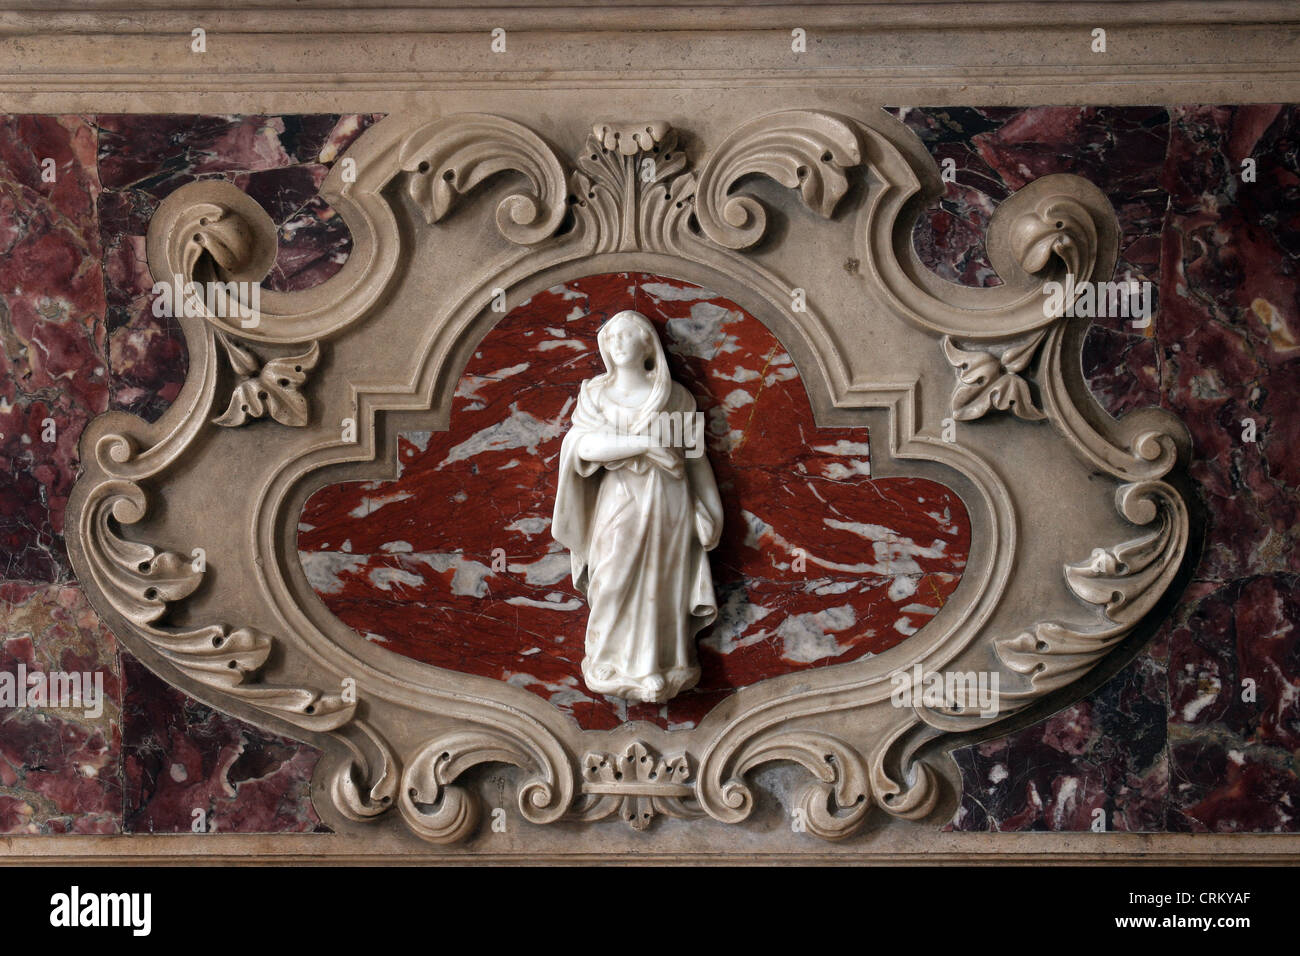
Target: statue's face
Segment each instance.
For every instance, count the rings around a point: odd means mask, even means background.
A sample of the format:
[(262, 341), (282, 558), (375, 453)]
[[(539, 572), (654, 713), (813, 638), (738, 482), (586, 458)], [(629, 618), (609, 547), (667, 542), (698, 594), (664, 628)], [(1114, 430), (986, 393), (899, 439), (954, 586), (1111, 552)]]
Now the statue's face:
[(642, 328), (634, 322), (623, 320), (607, 330), (606, 340), (611, 361), (619, 368), (634, 366), (643, 367), (652, 350), (652, 346)]

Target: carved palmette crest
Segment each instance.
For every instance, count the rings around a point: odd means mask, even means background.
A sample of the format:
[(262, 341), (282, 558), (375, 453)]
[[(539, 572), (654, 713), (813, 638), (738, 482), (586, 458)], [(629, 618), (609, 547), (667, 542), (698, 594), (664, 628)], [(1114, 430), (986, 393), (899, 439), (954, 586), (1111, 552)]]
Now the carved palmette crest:
[(692, 211), (696, 185), (694, 176), (687, 172), (687, 157), (678, 132), (664, 123), (616, 126), (596, 124), (569, 177), (570, 202), (577, 217), (590, 225), (599, 235), (597, 251), (630, 251), (641, 247), (642, 237), (656, 236), (666, 229), (679, 228)]
[[(674, 129), (668, 122), (563, 119), (537, 130), (516, 119), (479, 112), (383, 120), (349, 150), (354, 180), (334, 169), (321, 190), (352, 230), (354, 250), (340, 274), (312, 291), (265, 297), (263, 309), (236, 322), (201, 308), (180, 318), (190, 356), (189, 377), (171, 409), (154, 424), (116, 411), (95, 419), (82, 437), (83, 470), (67, 507), (71, 559), (93, 603), (132, 650), (169, 680), (212, 704), (323, 747), (312, 796), (330, 826), (361, 831), (386, 819), (417, 839), (448, 844), (473, 837), (485, 817), (475, 767), (513, 767), (514, 816), (531, 826), (584, 826), (622, 817), (633, 840), (653, 840), (661, 828), (691, 827), (717, 847), (717, 823), (742, 824), (760, 800), (752, 776), (765, 765), (793, 766), (806, 782), (788, 801), (797, 826), (766, 831), (762, 840), (849, 839), (870, 818), (931, 819), (953, 795), (945, 748), (954, 733), (990, 733), (998, 720), (1079, 679), (1123, 641), (1168, 591), (1186, 555), (1190, 521), (1181, 494), (1166, 479), (1187, 447), (1184, 430), (1169, 414), (1148, 408), (1113, 421), (1090, 398), (1078, 361), (1087, 324), (1043, 308), (1043, 285), (1067, 275), (1083, 283), (1113, 270), (1119, 229), (1105, 197), (1077, 176), (1044, 176), (1008, 198), (994, 217), (987, 246), (1004, 286), (960, 291), (922, 273), (910, 246), (919, 199), (938, 195), (939, 174), (908, 131), (891, 118), (794, 109), (768, 113), (742, 94), (729, 100), (734, 127)], [(426, 413), (443, 426), (463, 357), (496, 318), (485, 306), (496, 293), (601, 267), (635, 268), (639, 258), (733, 291), (776, 331), (796, 362), (820, 423), (887, 423), (889, 457), (897, 467), (952, 482), (970, 513), (973, 547), (963, 583), (928, 626), (876, 657), (766, 680), (738, 691), (695, 728), (670, 732), (633, 724), (607, 734), (581, 730), (547, 702), (518, 687), (401, 660), (360, 639), (324, 610), (293, 557), (298, 507), (325, 469), (353, 479), (377, 476), (386, 411)], [(259, 280), (274, 262), (275, 226), (260, 207), (230, 183), (207, 180), (184, 185), (157, 208), (147, 243), (154, 275), (199, 282)], [(1003, 691), (992, 714), (894, 699), (891, 676), (910, 670), (995, 669)], [(495, 230), (464, 212), (482, 196), (494, 203)], [(1012, 468), (1004, 462), (1009, 435), (1034, 450)], [(1026, 535), (1043, 544), (1025, 558)]]
[(586, 754), (583, 760), (582, 792), (586, 802), (575, 809), (575, 815), (584, 820), (598, 820), (616, 813), (635, 830), (645, 830), (659, 814), (686, 819), (699, 816), (704, 812), (695, 803), (689, 758), (682, 753), (662, 757), (646, 744), (638, 741), (630, 744), (621, 753), (593, 752)]

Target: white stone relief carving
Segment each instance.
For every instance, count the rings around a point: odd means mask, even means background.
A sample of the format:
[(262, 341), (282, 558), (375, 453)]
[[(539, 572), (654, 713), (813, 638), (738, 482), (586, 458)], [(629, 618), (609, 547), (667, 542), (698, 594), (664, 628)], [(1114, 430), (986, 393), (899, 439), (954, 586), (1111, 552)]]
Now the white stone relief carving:
[(561, 453), (552, 534), (571, 551), (573, 584), (588, 598), (589, 612), (582, 674), (591, 691), (646, 702), (664, 702), (699, 681), (694, 636), (719, 613), (707, 553), (717, 545), (722, 531), (722, 508), (715, 480), (703, 447), (702, 418), (690, 393), (671, 378), (665, 353), (652, 324), (640, 313), (625, 310), (609, 318), (597, 336), (606, 373), (583, 382)]
[(502, 170), (518, 171), (526, 176), (531, 192), (512, 193), (499, 203), (495, 216), (501, 234), (513, 242), (528, 245), (548, 239), (558, 227), (565, 212), (563, 168), (544, 142), (530, 129), (495, 116), (460, 114), (418, 130), (401, 145), (400, 166), (407, 174), (407, 193), (422, 210), (427, 224), (440, 221), (449, 214), (457, 199)]
[(695, 178), (687, 172), (687, 157), (677, 132), (664, 122), (618, 127), (598, 123), (576, 161), (577, 169), (569, 176), (570, 200), (580, 227), (596, 238), (598, 251), (633, 250), (655, 245), (670, 246), (673, 232), (680, 230), (689, 213), (694, 198)]
[[(1187, 436), (1172, 415), (1147, 408), (1113, 420), (1089, 396), (1079, 360), (1088, 320), (1043, 313), (1043, 284), (1064, 274), (1100, 281), (1114, 271), (1119, 225), (1103, 194), (1076, 176), (1045, 176), (1004, 201), (989, 227), (988, 254), (1005, 285), (974, 290), (944, 283), (919, 265), (911, 240), (918, 210), (941, 189), (937, 169), (907, 128), (886, 116), (760, 107), (748, 93), (726, 94), (679, 134), (666, 121), (592, 124), (584, 109), (538, 111), (537, 128), (480, 111), (383, 120), (348, 150), (358, 175), (346, 182), (336, 165), (320, 191), (353, 232), (353, 253), (335, 277), (303, 293), (265, 294), (248, 324), (204, 312), (180, 316), (191, 364), (181, 395), (154, 424), (117, 411), (98, 417), (82, 436), (84, 470), (68, 503), (69, 554), (91, 600), (132, 650), (167, 679), (206, 702), (324, 748), (312, 790), (321, 817), (338, 830), (378, 826), (440, 844), (469, 839), (483, 816), (479, 766), (512, 767), (517, 812), (540, 845), (564, 846), (575, 828), (617, 812), (637, 827), (684, 826), (691, 816), (740, 824), (764, 798), (752, 775), (773, 762), (811, 779), (786, 802), (799, 811), (804, 834), (842, 840), (874, 821), (933, 820), (951, 794), (950, 733), (980, 731), (1090, 671), (1166, 594), (1185, 558), (1189, 518), (1176, 482), (1162, 482), (1186, 452)], [(877, 657), (762, 680), (734, 692), (689, 731), (632, 723), (612, 731), (583, 731), (549, 703), (511, 684), (400, 659), (350, 632), (314, 595), (293, 549), (298, 517), (309, 491), (335, 481), (375, 479), (393, 464), (377, 458), (399, 423), (446, 428), (453, 389), (475, 342), (500, 317), (485, 306), (501, 288), (514, 300), (566, 277), (645, 267), (703, 282), (741, 303), (778, 335), (798, 368), (819, 425), (871, 425), (874, 473), (914, 474), (949, 483), (969, 512), (973, 548), (962, 584), (926, 627)], [(275, 227), (263, 209), (229, 183), (208, 180), (182, 186), (157, 208), (147, 251), (155, 278), (258, 281), (274, 262)], [(250, 383), (271, 366), (259, 356), (330, 357), (312, 368), (311, 406), (281, 402), (291, 429), (215, 428), (223, 352)], [(997, 668), (1004, 689), (997, 717), (890, 704), (891, 674), (912, 669)], [(722, 519), (719, 500), (688, 479), (708, 461), (682, 456), (678, 517), (701, 576), (670, 592), (678, 611), (690, 611)], [(590, 551), (584, 521), (603, 525), (597, 486), (573, 468), (570, 501), (556, 500), (556, 538)], [(617, 655), (629, 695), (661, 700), (685, 687), (692, 664), (667, 658), (661, 687)], [(628, 116), (649, 100), (666, 115), (694, 115), (690, 102), (641, 93)], [(203, 546), (217, 575), (207, 580), (184, 562), (190, 546)], [(629, 408), (659, 406), (643, 383), (623, 393)], [(691, 836), (720, 847), (719, 829), (696, 820)], [(574, 570), (600, 584), (601, 569), (586, 552)], [(580, 414), (601, 422), (608, 390)], [(777, 826), (754, 839), (807, 839)], [(942, 438), (948, 417), (964, 419), (955, 442)], [(690, 407), (674, 385), (662, 410)], [(1122, 543), (1077, 563), (1098, 541)], [(673, 468), (646, 471), (666, 488)], [(355, 436), (340, 438), (340, 421), (354, 422)]]

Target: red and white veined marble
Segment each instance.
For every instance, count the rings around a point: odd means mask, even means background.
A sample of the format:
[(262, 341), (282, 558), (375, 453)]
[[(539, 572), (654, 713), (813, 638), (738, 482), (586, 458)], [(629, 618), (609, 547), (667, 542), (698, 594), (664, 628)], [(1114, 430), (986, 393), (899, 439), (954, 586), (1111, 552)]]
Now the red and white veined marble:
[[(513, 310), (483, 339), (457, 386), (448, 432), (405, 434), (399, 439), (400, 477), (394, 481), (352, 482), (324, 488), (309, 499), (301, 519), (298, 548), (310, 581), (329, 609), (356, 631), (386, 649), (439, 667), (506, 680), (548, 699), (587, 729), (611, 729), (626, 720), (648, 720), (670, 729), (691, 727), (730, 692), (763, 679), (883, 652), (919, 630), (953, 593), (966, 562), (970, 542), (967, 515), (959, 496), (939, 483), (917, 478), (871, 479), (867, 429), (815, 427), (806, 394), (791, 358), (765, 326), (726, 299), (686, 282), (648, 274), (609, 274), (576, 280), (540, 293)], [(645, 313), (660, 331), (676, 379), (691, 390), (706, 417), (708, 452), (727, 509), (723, 539), (711, 558), (720, 612), (718, 621), (699, 636), (702, 677), (698, 687), (663, 705), (629, 703), (589, 693), (579, 674), (588, 608), (571, 583), (569, 554), (549, 535), (558, 457), (580, 381), (603, 371), (595, 336), (603, 320), (627, 307)], [(505, 570), (493, 571), (494, 550), (505, 555)]]

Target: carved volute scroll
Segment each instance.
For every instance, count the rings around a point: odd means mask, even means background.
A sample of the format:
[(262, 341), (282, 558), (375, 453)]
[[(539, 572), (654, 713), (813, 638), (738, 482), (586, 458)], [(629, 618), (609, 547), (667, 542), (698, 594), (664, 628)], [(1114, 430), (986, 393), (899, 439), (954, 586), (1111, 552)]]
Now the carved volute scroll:
[[(353, 253), (337, 275), (305, 293), (245, 295), (273, 263), (276, 235), (267, 214), (230, 183), (200, 180), (176, 191), (156, 211), (147, 248), (155, 277), (222, 288), (214, 297), (187, 293), (178, 314), (190, 353), (190, 374), (174, 405), (154, 424), (120, 412), (99, 416), (82, 437), (83, 472), (68, 503), (69, 552), (92, 601), (131, 650), (169, 681), (212, 705), (323, 748), (312, 795), (331, 827), (441, 843), (470, 840), (483, 831), (485, 774), (503, 774), (516, 798), (510, 813), (537, 846), (625, 846), (620, 840), (722, 845), (728, 830), (773, 804), (761, 780), (771, 767), (801, 779), (790, 800), (801, 824), (755, 834), (785, 848), (852, 837), (867, 822), (937, 828), (955, 798), (948, 748), (1080, 680), (1130, 635), (1174, 584), (1189, 544), (1188, 508), (1170, 475), (1188, 445), (1180, 422), (1152, 408), (1113, 421), (1088, 394), (1079, 361), (1087, 320), (1044, 306), (1046, 283), (1109, 280), (1118, 247), (1118, 222), (1103, 195), (1079, 177), (1046, 176), (1009, 197), (992, 220), (987, 248), (1004, 284), (987, 290), (952, 286), (923, 269), (912, 246), (913, 222), (940, 187), (936, 168), (912, 135), (889, 116), (761, 106), (740, 94), (699, 113), (662, 95), (663, 114), (619, 116), (584, 108), (389, 116), (349, 149), (353, 178), (334, 168), (320, 191), (353, 232)], [(568, 277), (645, 268), (706, 284), (741, 304), (774, 332), (797, 365), (819, 426), (871, 426), (873, 474), (929, 477), (955, 490), (971, 515), (972, 553), (960, 586), (927, 626), (890, 650), (855, 661), (763, 680), (735, 692), (696, 726), (675, 732), (635, 723), (610, 732), (583, 731), (549, 703), (505, 682), (443, 670), (383, 652), (334, 619), (312, 592), (295, 552), (297, 520), (307, 496), (330, 482), (391, 477), (396, 431), (447, 427), (451, 394), (474, 346), (500, 315), (489, 307), (498, 293), (517, 301)], [(899, 703), (900, 673), (995, 675), (1000, 692), (980, 710), (916, 695)]]

